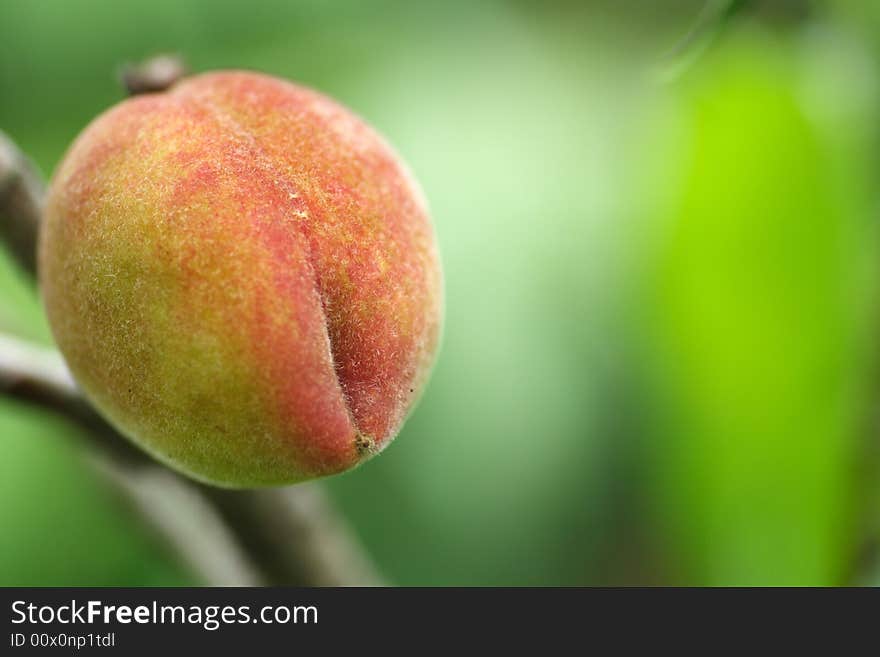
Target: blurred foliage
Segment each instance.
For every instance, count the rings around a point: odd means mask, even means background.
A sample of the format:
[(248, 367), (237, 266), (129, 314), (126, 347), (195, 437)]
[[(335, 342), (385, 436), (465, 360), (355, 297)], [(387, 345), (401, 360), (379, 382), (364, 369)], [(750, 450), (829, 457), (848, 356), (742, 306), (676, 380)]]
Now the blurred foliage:
[[(646, 332), (661, 420), (653, 425), (657, 522), (684, 578), (693, 582), (753, 584), (832, 584), (842, 581), (854, 561), (856, 535), (853, 530), (858, 507), (856, 469), (864, 453), (860, 432), (867, 428), (866, 401), (873, 357), (870, 334), (878, 259), (866, 144), (872, 118), (861, 104), (874, 78), (854, 79), (851, 71), (859, 66), (825, 39), (792, 44), (752, 34), (727, 41), (676, 84), (668, 128), (672, 142), (657, 170), (655, 261), (645, 264), (652, 294), (640, 324)], [(825, 69), (816, 71), (801, 48), (818, 50)], [(861, 85), (855, 107), (850, 83)]]
[[(0, 124), (50, 173), (70, 141), (96, 114), (123, 97), (112, 76), (120, 63), (163, 50), (183, 52), (195, 68), (254, 68), (313, 85), (355, 109), (387, 135), (415, 170), (432, 205), (446, 271), (447, 317), (443, 351), (424, 399), (392, 447), (365, 467), (326, 482), (389, 577), (402, 584), (829, 584), (871, 577), (864, 549), (877, 534), (877, 472), (868, 465), (873, 374), (873, 299), (876, 295), (876, 60), (856, 0), (833, 2), (769, 20), (765, 2), (745, 3), (704, 50), (662, 85), (650, 73), (698, 23), (703, 2), (424, 2), (145, 0), (121, 3), (97, 0), (6, 0), (0, 7)], [(0, 435), (5, 455), (0, 480), (0, 583), (184, 583), (175, 565), (90, 477), (73, 448), (77, 436), (64, 424), (11, 403), (0, 405)], [(44, 341), (50, 340), (33, 289), (4, 258), (0, 263), (0, 329)]]

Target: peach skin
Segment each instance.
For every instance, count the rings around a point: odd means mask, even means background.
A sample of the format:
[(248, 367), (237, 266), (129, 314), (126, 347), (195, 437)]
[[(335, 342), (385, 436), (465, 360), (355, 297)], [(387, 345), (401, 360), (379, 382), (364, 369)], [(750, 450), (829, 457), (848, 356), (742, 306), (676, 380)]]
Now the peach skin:
[(424, 387), (437, 350), (442, 318), (442, 278), (434, 234), (423, 195), (401, 160), (375, 131), (339, 104), (311, 90), (261, 74), (233, 71), (209, 73), (183, 80), (166, 92), (129, 98), (94, 120), (76, 140), (53, 176), (38, 251), (41, 290), (53, 334), (77, 382), (89, 400), (121, 432), (161, 461), (199, 480), (228, 487), (280, 485), (345, 471), (379, 452), (392, 441)]

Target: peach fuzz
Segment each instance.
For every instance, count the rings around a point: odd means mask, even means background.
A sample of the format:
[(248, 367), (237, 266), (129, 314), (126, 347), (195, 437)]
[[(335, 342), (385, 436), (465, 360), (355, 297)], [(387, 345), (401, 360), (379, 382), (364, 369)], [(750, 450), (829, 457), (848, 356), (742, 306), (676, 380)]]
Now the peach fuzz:
[(198, 479), (223, 486), (244, 487), (285, 484), (345, 471), (382, 450), (394, 438), (425, 384), (438, 344), (442, 314), (442, 279), (432, 226), (422, 193), (399, 158), (376, 132), (339, 104), (311, 90), (261, 74), (233, 71), (204, 74), (182, 81), (165, 92), (128, 99), (97, 118), (74, 142), (52, 180), (39, 247), (40, 285), (52, 332), (73, 374), (88, 399), (120, 431), (163, 462)]

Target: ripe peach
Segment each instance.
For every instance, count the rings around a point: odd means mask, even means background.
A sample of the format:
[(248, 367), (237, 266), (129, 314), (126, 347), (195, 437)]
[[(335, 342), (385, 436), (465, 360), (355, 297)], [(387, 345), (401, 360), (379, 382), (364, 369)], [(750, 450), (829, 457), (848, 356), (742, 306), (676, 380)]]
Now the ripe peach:
[(162, 461), (200, 480), (233, 487), (289, 483), (347, 470), (384, 448), (393, 439), (424, 385), (436, 352), (442, 316), (442, 281), (434, 236), (423, 195), (401, 161), (379, 135), (343, 107), (316, 92), (265, 75), (236, 71), (204, 74), (180, 82), (167, 92), (128, 99), (96, 119), (76, 140), (57, 171), (51, 185), (39, 251), (40, 282), (50, 324), (60, 348), (85, 395), (116, 428)]

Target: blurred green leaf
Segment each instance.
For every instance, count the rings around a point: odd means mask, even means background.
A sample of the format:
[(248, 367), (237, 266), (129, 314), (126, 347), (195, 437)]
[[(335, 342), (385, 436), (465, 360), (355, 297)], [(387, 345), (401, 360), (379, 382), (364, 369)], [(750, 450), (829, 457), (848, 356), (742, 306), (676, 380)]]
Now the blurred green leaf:
[[(846, 99), (865, 99), (845, 86), (858, 83), (842, 68), (837, 78), (824, 77), (821, 98), (811, 94), (816, 73), (795, 43), (748, 31), (729, 37), (673, 89), (665, 141), (652, 159), (654, 262), (646, 271), (650, 299), (644, 320), (648, 359), (660, 407), (653, 443), (656, 527), (671, 551), (672, 569), (687, 581), (702, 584), (840, 584), (854, 557), (856, 497), (853, 469), (859, 457), (872, 352), (866, 340), (874, 287), (868, 275), (877, 257), (865, 145), (862, 107), (846, 113)], [(811, 43), (829, 53), (835, 44)]]

